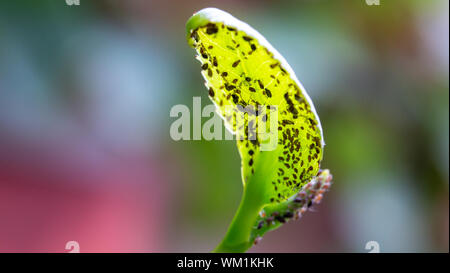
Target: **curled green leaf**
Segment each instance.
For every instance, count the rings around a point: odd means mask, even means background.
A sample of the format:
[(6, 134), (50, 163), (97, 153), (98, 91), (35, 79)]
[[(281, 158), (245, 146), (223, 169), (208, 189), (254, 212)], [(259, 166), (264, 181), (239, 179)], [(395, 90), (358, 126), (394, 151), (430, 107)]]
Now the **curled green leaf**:
[(321, 124), (313, 103), (286, 60), (270, 44), (264, 37), (247, 24), (220, 10), (213, 8), (208, 8), (195, 13), (186, 24), (188, 42), (196, 51), (210, 99), (216, 106), (217, 113), (224, 119), (226, 127), (237, 136), (237, 146), (241, 157), (242, 179), (244, 188), (243, 197), (237, 213), (222, 243), (215, 250), (225, 252), (245, 251), (252, 245), (253, 241), (267, 230), (259, 227), (260, 233), (254, 231), (255, 223), (260, 222), (259, 212), (276, 209), (291, 202), (301, 189), (317, 176), (322, 158), (324, 142)]

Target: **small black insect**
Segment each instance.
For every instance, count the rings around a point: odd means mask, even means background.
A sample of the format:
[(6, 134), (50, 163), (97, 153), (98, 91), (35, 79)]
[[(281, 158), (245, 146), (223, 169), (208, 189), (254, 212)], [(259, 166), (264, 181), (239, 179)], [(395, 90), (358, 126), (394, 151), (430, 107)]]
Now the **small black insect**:
[(214, 97), (214, 92), (212, 88), (209, 88), (209, 95), (212, 97)]

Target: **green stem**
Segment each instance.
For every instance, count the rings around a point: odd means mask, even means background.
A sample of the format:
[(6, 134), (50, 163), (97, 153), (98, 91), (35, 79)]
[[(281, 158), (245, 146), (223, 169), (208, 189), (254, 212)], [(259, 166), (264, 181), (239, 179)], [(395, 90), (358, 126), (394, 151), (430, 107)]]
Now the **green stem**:
[(223, 240), (216, 248), (213, 252), (224, 252), (229, 253), (244, 252), (252, 246), (253, 242), (250, 241), (250, 235), (256, 219), (263, 206), (262, 199), (256, 198), (254, 194), (248, 194), (253, 191), (245, 189), (238, 209), (233, 219)]

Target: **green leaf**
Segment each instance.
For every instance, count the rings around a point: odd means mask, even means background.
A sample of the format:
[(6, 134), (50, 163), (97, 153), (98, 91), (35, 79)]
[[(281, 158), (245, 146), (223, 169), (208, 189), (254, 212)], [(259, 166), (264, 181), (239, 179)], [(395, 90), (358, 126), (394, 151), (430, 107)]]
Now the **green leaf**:
[[(201, 70), (210, 98), (216, 106), (218, 114), (223, 117), (226, 126), (230, 131), (238, 136), (237, 145), (241, 158), (244, 191), (241, 204), (224, 240), (216, 251), (245, 251), (259, 235), (253, 231), (259, 220), (259, 213), (263, 210), (270, 211), (280, 205), (292, 201), (295, 195), (318, 174), (324, 145), (321, 124), (313, 103), (286, 60), (273, 48), (265, 38), (250, 26), (225, 12), (214, 8), (206, 8), (193, 15), (186, 24), (188, 42), (198, 53), (197, 58), (201, 63)], [(255, 128), (263, 128), (260, 132)]]

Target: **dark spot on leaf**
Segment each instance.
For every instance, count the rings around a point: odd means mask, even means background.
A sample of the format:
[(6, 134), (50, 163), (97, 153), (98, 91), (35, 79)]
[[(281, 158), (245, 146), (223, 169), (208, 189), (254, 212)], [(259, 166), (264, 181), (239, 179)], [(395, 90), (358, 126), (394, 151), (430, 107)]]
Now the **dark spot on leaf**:
[(210, 23), (205, 27), (207, 27), (206, 32), (206, 33), (210, 35), (213, 34), (217, 33), (218, 31), (218, 29), (216, 25), (211, 23)]

